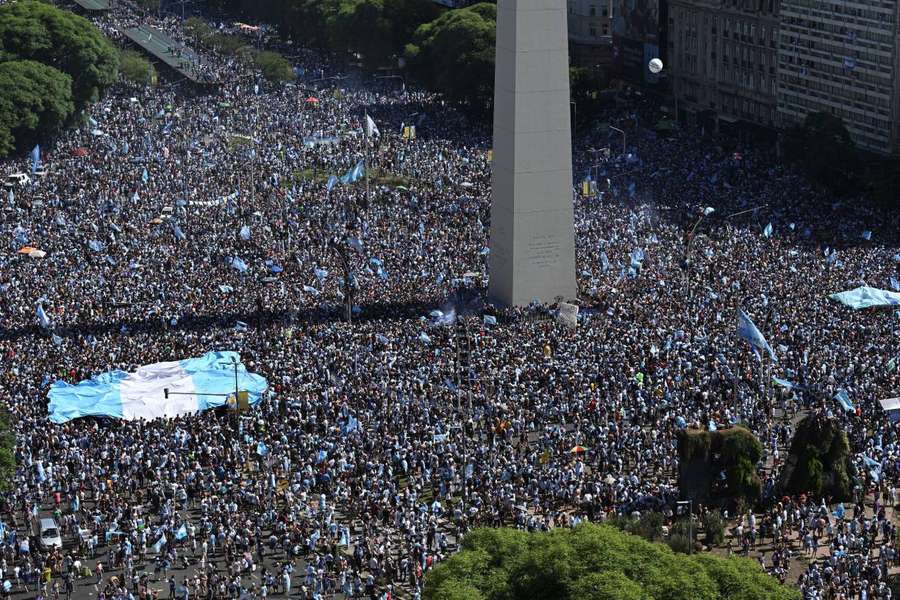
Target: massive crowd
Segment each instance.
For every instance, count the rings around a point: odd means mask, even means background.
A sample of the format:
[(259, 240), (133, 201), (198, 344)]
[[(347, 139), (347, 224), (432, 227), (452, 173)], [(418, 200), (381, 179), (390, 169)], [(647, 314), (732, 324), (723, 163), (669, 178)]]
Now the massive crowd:
[[(859, 199), (832, 200), (764, 151), (686, 129), (666, 137), (652, 132), (659, 108), (638, 97), (603, 118), (627, 131), (627, 139), (601, 128), (577, 135), (575, 193), (578, 282), (584, 298), (576, 329), (559, 324), (545, 307), (498, 310), (485, 306), (490, 212), (490, 133), (428, 93), (347, 74), (308, 53), (293, 58), (308, 76), (289, 86), (272, 86), (232, 59), (209, 57), (206, 67), (223, 75), (217, 91), (200, 94), (180, 85), (141, 89), (120, 85), (91, 109), (91, 125), (69, 131), (41, 156), (46, 175), (2, 198), (6, 251), (0, 258), (0, 395), (15, 419), (16, 479), (2, 497), (2, 575), (5, 592), (58, 596), (94, 583), (98, 598), (151, 598), (160, 586), (175, 597), (244, 598), (281, 594), (310, 598), (420, 596), (424, 576), (473, 525), (512, 525), (538, 531), (670, 503), (677, 497), (675, 434), (680, 426), (745, 422), (762, 439), (768, 459), (784, 455), (791, 436), (780, 409), (818, 411), (842, 422), (863, 475), (857, 505), (838, 518), (823, 498), (785, 499), (764, 515), (748, 515), (734, 540), (740, 545), (771, 536), (775, 551), (759, 560), (782, 578), (792, 557), (804, 553), (817, 557), (798, 582), (807, 598), (890, 598), (885, 578), (897, 559), (894, 535), (898, 432), (876, 404), (900, 388), (895, 362), (900, 316), (893, 311), (852, 311), (826, 298), (859, 282), (886, 288), (898, 268), (898, 215), (878, 212)], [(221, 349), (238, 350), (248, 368), (267, 377), (272, 393), (241, 419), (213, 413), (153, 422), (80, 421), (51, 425), (45, 401), (50, 384)], [(750, 313), (775, 349), (779, 363), (766, 367), (735, 334), (736, 309)], [(435, 324), (430, 312), (453, 306), (468, 335), (467, 375), (457, 379), (461, 327)], [(46, 551), (35, 539), (39, 519), (52, 514), (62, 526), (66, 548)], [(328, 184), (362, 160), (370, 173), (368, 184)], [(352, 324), (343, 320), (345, 258), (354, 274)], [(769, 373), (819, 390), (814, 396), (770, 386)], [(582, 197), (579, 182), (588, 171), (601, 183), (599, 196)], [(858, 410), (848, 413), (830, 397), (846, 388)], [(780, 461), (768, 460), (765, 489), (770, 492)], [(861, 455), (882, 464), (876, 485)], [(42, 259), (16, 253), (25, 244), (47, 252)], [(381, 135), (365, 136), (365, 114), (373, 117)], [(178, 22), (151, 20), (153, 25), (177, 35)], [(39, 301), (52, 324), (42, 328), (34, 310)], [(22, 158), (4, 164), (5, 172), (28, 170)], [(401, 135), (407, 125), (417, 126), (414, 140)]]

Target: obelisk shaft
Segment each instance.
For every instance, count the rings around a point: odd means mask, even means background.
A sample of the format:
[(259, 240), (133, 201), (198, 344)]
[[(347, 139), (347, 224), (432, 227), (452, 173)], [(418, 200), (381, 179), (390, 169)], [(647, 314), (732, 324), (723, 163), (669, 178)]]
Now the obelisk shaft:
[(577, 296), (575, 277), (570, 105), (566, 1), (562, 0), (499, 0), (497, 14), (493, 171), (493, 191), (491, 219), (489, 298), (503, 305), (526, 305), (535, 299), (549, 304), (559, 297), (569, 300)]

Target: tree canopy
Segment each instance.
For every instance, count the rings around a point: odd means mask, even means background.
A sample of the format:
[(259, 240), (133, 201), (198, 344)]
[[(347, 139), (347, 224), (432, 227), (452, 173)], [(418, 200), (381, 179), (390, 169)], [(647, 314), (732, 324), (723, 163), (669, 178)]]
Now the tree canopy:
[(466, 8), (447, 11), (435, 20), (419, 27), (416, 31), (413, 43), (406, 46), (406, 55), (413, 74), (426, 85), (445, 94), (449, 99), (467, 103), (474, 109), (487, 108), (493, 95), (496, 25), (496, 6), (489, 3), (479, 3)]
[(81, 17), (52, 5), (30, 0), (22, 1), (0, 5), (0, 46), (3, 60), (33, 60), (52, 67), (69, 75), (71, 79), (72, 95), (76, 108), (80, 110), (88, 103), (95, 101), (116, 81), (118, 70), (118, 52), (93, 24)]
[(124, 78), (130, 82), (142, 86), (151, 83), (156, 79), (155, 67), (141, 54), (133, 50), (125, 50), (121, 52), (120, 65), (120, 71)]
[(24, 147), (34, 142), (40, 136), (57, 131), (74, 112), (71, 77), (49, 66), (30, 60), (18, 60), (0, 63), (0, 155), (7, 155), (18, 147)]
[(574, 529), (557, 529), (547, 533), (532, 534), (512, 529), (482, 529), (471, 532), (464, 539), (461, 552), (436, 567), (427, 577), (424, 595), (425, 600), (594, 600), (798, 600), (800, 592), (782, 586), (751, 560), (736, 557), (724, 558), (707, 554), (689, 555), (675, 553), (664, 545), (650, 542), (607, 526), (587, 524)]
[(254, 62), (261, 71), (264, 77), (271, 81), (290, 81), (296, 78), (290, 62), (277, 52), (267, 51), (261, 51), (254, 54)]

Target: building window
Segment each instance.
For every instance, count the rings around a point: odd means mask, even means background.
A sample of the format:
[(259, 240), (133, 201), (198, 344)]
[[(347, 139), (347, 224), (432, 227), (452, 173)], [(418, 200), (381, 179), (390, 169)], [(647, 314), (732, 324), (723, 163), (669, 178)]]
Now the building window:
[(589, 33), (591, 37), (597, 37), (597, 32), (596, 27), (592, 26), (590, 27), (590, 31)]
[(596, 15), (596, 6), (591, 4), (589, 12), (591, 17), (595, 17)]

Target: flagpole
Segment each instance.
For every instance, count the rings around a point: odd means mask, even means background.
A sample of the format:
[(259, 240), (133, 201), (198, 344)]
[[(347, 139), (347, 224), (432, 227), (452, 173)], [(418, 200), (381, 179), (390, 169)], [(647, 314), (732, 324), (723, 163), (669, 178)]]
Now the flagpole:
[(366, 134), (366, 140), (364, 158), (364, 172), (366, 187), (366, 199), (365, 210), (367, 213), (370, 203), (370, 191), (369, 168), (369, 157), (371, 136), (369, 130), (368, 120), (369, 118), (366, 111), (364, 114), (364, 131)]

